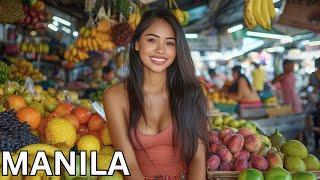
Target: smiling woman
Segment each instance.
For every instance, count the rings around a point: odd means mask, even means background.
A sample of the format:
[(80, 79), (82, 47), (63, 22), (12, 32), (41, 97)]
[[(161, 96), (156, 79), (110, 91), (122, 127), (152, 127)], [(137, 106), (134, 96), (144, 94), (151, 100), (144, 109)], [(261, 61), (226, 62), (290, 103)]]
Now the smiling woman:
[(123, 150), (131, 175), (125, 178), (137, 180), (144, 179), (206, 179), (207, 121), (207, 102), (200, 83), (196, 77), (193, 63), (183, 29), (169, 10), (157, 9), (145, 12), (133, 36), (130, 44), (129, 75), (125, 81), (106, 90), (104, 94), (104, 107), (107, 118), (111, 139), (116, 150)]

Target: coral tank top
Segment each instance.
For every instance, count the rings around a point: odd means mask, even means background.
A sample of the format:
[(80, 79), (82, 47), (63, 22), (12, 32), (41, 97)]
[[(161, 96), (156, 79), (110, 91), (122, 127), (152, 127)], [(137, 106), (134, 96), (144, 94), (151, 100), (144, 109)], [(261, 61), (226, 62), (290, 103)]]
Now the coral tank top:
[[(137, 130), (137, 136), (141, 144), (139, 144), (135, 135), (134, 130), (131, 131), (130, 134), (137, 161), (142, 173), (145, 177), (145, 179), (164, 179), (175, 180), (186, 179), (186, 169), (184, 166), (178, 149), (174, 149), (173, 145), (173, 130), (172, 123), (170, 123), (170, 126), (159, 133), (155, 135), (146, 135), (142, 133)], [(144, 150), (140, 147), (143, 146)]]

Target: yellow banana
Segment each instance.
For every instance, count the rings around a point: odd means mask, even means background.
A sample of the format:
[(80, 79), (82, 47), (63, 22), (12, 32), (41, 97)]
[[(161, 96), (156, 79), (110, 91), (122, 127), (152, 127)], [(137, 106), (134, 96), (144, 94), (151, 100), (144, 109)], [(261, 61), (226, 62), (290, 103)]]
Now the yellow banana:
[[(47, 157), (48, 156), (54, 157), (54, 152), (59, 150), (63, 150), (61, 149), (60, 149), (54, 146), (47, 144), (32, 144), (25, 146), (18, 150), (15, 155), (17, 155), (20, 153), (18, 152), (24, 151), (28, 151), (28, 154), (35, 154), (39, 151), (43, 151), (46, 152)], [(68, 155), (66, 152), (65, 155)], [(65, 149), (64, 151), (66, 151)]]
[(245, 24), (248, 29), (254, 29), (257, 25), (257, 24), (256, 20), (254, 16), (253, 9), (254, 0), (245, 0), (244, 13), (243, 12), (244, 16), (244, 20)]
[(72, 51), (71, 52), (72, 56), (76, 56), (77, 53), (77, 49), (76, 48), (72, 48)]
[(273, 20), (276, 16), (276, 14), (274, 5), (273, 0), (267, 0), (268, 6), (268, 12), (269, 10), (270, 18)]
[(139, 23), (141, 19), (141, 15), (139, 14), (137, 14), (135, 20), (135, 25), (137, 26)]
[(254, 16), (257, 22), (260, 26), (264, 27), (266, 23), (264, 20), (261, 10), (262, 10), (262, 0), (254, 0), (253, 8)]
[(262, 8), (262, 14), (264, 21), (263, 27), (268, 30), (271, 30), (271, 22), (270, 15), (268, 9), (268, 0), (262, 0), (262, 5), (261, 10)]

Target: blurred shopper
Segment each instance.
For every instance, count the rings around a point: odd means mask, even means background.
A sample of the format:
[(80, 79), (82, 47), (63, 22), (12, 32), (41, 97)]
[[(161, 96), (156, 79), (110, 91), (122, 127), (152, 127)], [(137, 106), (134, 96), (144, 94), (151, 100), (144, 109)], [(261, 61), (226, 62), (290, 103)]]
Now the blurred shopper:
[(252, 72), (253, 82), (253, 84), (252, 85), (255, 90), (259, 93), (263, 91), (264, 89), (264, 85), (266, 78), (266, 74), (264, 70), (263, 70), (259, 64), (255, 63), (253, 63), (253, 64), (255, 68)]
[(210, 78), (209, 82), (213, 84), (213, 86), (219, 89), (221, 89), (223, 86), (226, 80), (226, 77), (223, 75), (219, 73), (217, 73), (215, 69), (210, 68), (208, 69), (208, 73), (210, 77)]
[(260, 98), (257, 93), (253, 88), (247, 78), (241, 71), (242, 70), (241, 66), (234, 66), (232, 70), (233, 79), (234, 79), (233, 83), (230, 87), (226, 96), (235, 100), (239, 102), (240, 106), (240, 108), (243, 107), (243, 108), (248, 107), (260, 107), (262, 104)]
[(116, 76), (116, 74), (115, 69), (111, 66), (105, 66), (103, 69), (103, 81), (104, 79), (105, 83), (110, 84), (116, 84), (118, 80)]
[(283, 68), (284, 70), (283, 74), (280, 75), (274, 78), (272, 81), (273, 85), (275, 83), (279, 83), (282, 93), (283, 97), (283, 101), (286, 105), (287, 104), (291, 105), (293, 112), (298, 113), (302, 112), (301, 100), (295, 88), (296, 80), (294, 73), (294, 61), (286, 59), (286, 60), (283, 61)]
[(314, 138), (315, 140), (315, 149), (317, 150), (319, 149), (320, 129), (319, 113), (320, 113), (319, 109), (320, 103), (319, 104), (320, 84), (320, 58), (319, 58), (315, 60), (315, 65), (316, 71), (311, 74), (309, 78), (309, 82), (307, 86), (302, 91), (308, 90), (307, 91), (308, 97), (308, 101), (307, 110), (310, 115), (312, 115), (313, 123), (313, 125), (317, 128), (314, 128), (316, 133), (315, 134)]

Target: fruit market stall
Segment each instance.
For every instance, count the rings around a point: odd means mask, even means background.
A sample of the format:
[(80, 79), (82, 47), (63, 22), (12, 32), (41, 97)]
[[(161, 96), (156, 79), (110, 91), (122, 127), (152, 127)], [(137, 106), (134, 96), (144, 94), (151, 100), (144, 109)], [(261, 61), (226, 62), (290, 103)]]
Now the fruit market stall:
[(227, 125), (223, 128), (217, 128), (213, 126), (213, 130), (208, 135), (210, 145), (208, 150), (209, 154), (209, 158), (207, 161), (208, 173), (208, 179), (248, 179), (248, 177), (255, 179), (273, 179), (276, 177), (280, 177), (284, 179), (290, 178), (305, 179), (309, 178), (314, 179), (319, 178), (319, 168), (320, 163), (317, 157), (311, 154), (308, 151), (307, 147), (299, 141), (295, 140), (286, 140), (283, 134), (278, 129), (268, 136), (263, 134), (262, 134), (258, 127), (251, 123), (243, 121), (241, 127), (238, 129)]
[[(261, 33), (274, 32), (273, 26), (283, 8), (284, 0), (278, 1), (273, 4), (272, 0), (220, 1), (202, 1), (176, 0), (160, 1), (108, 0), (84, 1), (70, 0), (66, 1), (34, 0), (2, 0), (0, 4), (0, 43), (4, 42), (6, 46), (5, 53), (0, 54), (0, 151), (9, 151), (15, 158), (21, 151), (28, 151), (31, 161), (35, 160), (37, 151), (44, 150), (49, 157), (49, 163), (53, 167), (55, 151), (61, 151), (66, 154), (75, 150), (77, 167), (81, 165), (79, 151), (97, 151), (97, 169), (108, 169), (114, 152), (106, 121), (95, 105), (100, 107), (104, 90), (116, 82), (106, 83), (103, 77), (103, 67), (113, 66), (120, 80), (127, 74), (126, 64), (128, 60), (128, 44), (133, 33), (140, 21), (142, 13), (150, 6), (157, 7), (161, 5), (170, 9), (186, 32), (198, 33), (200, 44), (193, 43), (188, 33), (187, 39), (193, 52), (197, 50), (202, 58), (205, 53), (203, 49), (222, 52), (226, 49), (233, 49), (238, 55), (225, 58), (220, 54), (219, 58), (233, 65), (239, 62), (234, 58), (239, 56), (242, 61), (246, 61), (247, 53), (257, 47), (245, 52), (238, 52), (240, 41), (247, 41), (240, 34), (256, 31)], [(284, 179), (319, 179), (320, 162), (311, 149), (295, 139), (297, 134), (305, 130), (306, 113), (293, 114), (290, 106), (281, 103), (277, 96), (272, 94), (262, 96), (263, 107), (241, 109), (236, 101), (226, 96), (224, 88), (232, 84), (226, 80), (225, 87), (211, 91), (208, 96), (214, 108), (210, 117), (210, 130), (208, 137), (210, 143), (208, 151), (207, 170), (208, 179), (274, 179), (280, 176)], [(1, 174), (0, 179), (26, 179), (30, 178), (45, 179), (123, 179), (123, 174), (117, 172), (111, 177), (80, 177), (78, 170), (75, 177), (70, 176), (64, 168), (61, 177), (50, 177), (41, 172), (33, 177), (11, 176), (5, 177)], [(233, 40), (232, 46), (224, 42), (226, 27), (242, 24), (239, 33), (229, 33), (228, 38)], [(281, 46), (288, 47), (288, 38), (277, 41), (264, 40), (261, 47)], [(86, 172), (90, 171), (90, 162), (86, 162)], [(231, 70), (230, 66), (226, 65), (226, 70)], [(1, 13), (4, 8), (7, 13)], [(292, 38), (294, 42), (298, 38)], [(197, 60), (194, 65), (198, 66)], [(275, 58), (274, 63), (278, 63)]]

